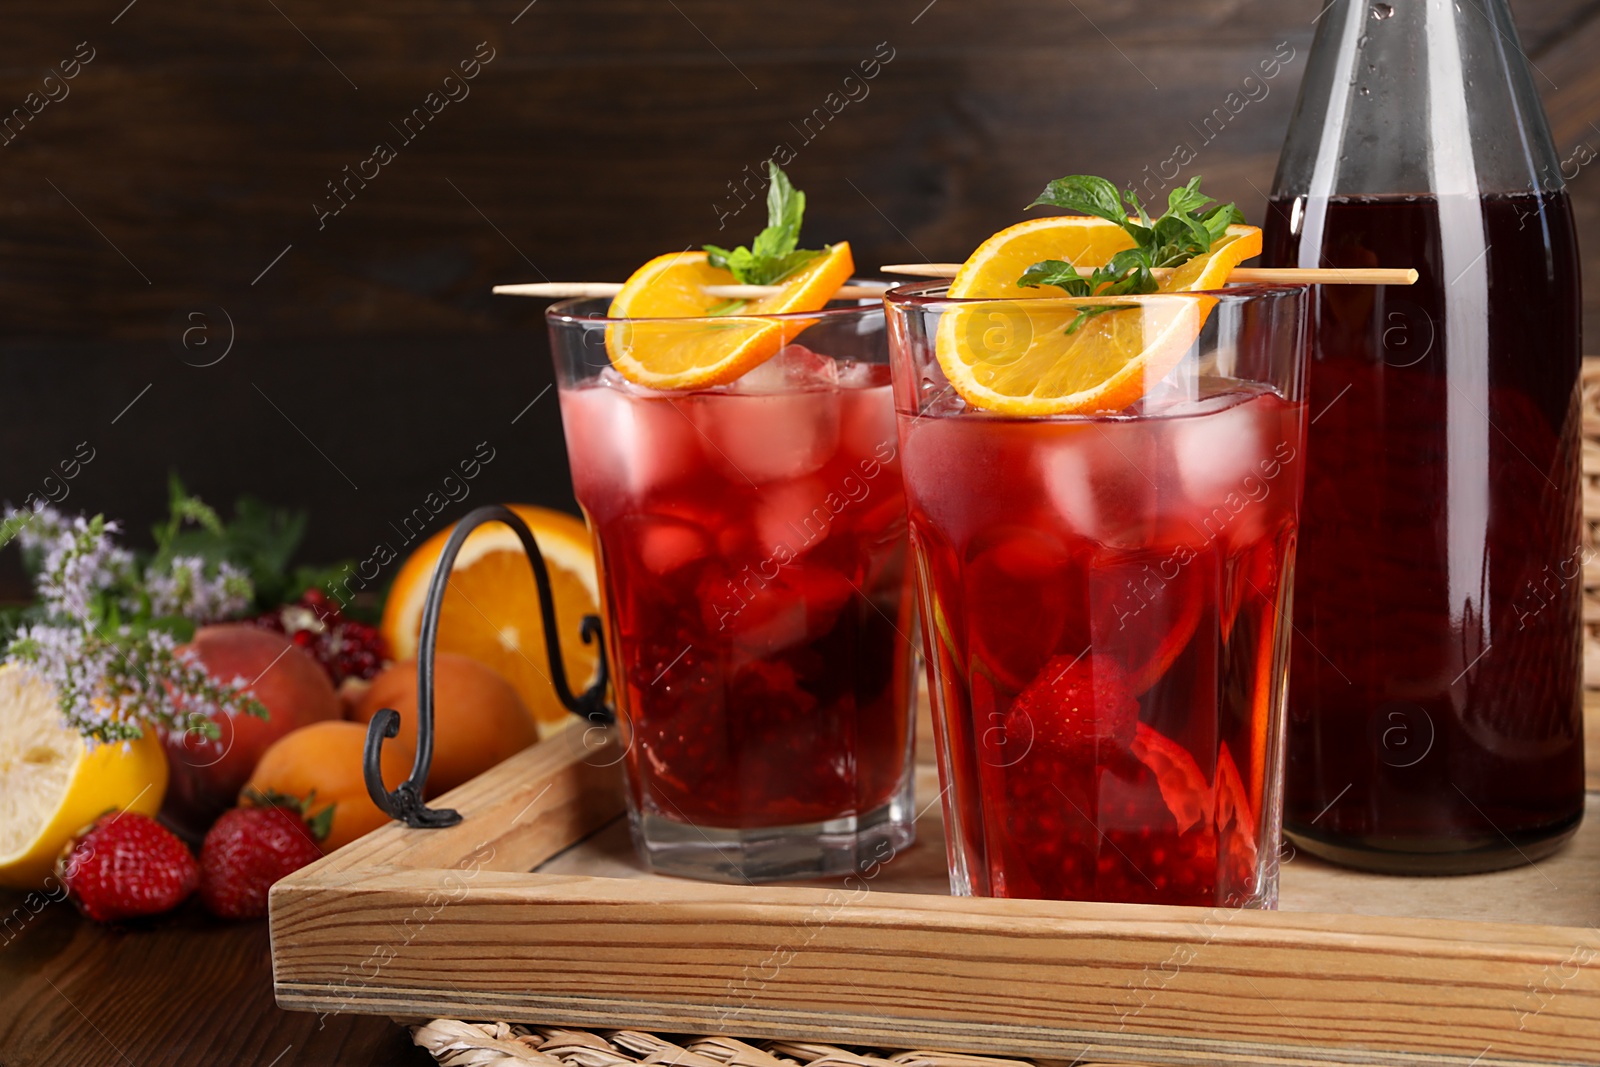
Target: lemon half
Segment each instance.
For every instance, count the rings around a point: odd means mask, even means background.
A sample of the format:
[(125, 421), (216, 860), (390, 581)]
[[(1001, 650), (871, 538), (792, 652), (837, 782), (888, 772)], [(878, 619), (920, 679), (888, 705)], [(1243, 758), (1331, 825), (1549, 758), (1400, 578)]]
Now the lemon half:
[(0, 886), (21, 889), (40, 889), (72, 836), (108, 810), (131, 810), (152, 816), (161, 806), (168, 780), (168, 769), (161, 742), (151, 729), (138, 741), (97, 744), (91, 752), (83, 737), (61, 721), (55, 689), (26, 666), (14, 664), (0, 665)]

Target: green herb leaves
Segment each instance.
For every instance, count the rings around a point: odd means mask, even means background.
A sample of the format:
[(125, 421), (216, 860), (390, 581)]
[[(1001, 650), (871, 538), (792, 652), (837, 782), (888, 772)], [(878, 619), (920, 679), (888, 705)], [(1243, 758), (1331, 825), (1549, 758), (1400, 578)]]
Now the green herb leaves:
[[(176, 474), (169, 474), (169, 518), (152, 529), (156, 547), (153, 563), (163, 567), (176, 557), (196, 557), (213, 566), (227, 561), (251, 577), (255, 590), (252, 611), (266, 611), (294, 601), (308, 588), (331, 588), (340, 579), (347, 578), (350, 565), (347, 561), (316, 567), (293, 564), (308, 526), (307, 513), (274, 507), (248, 495), (235, 500), (232, 519), (225, 522), (215, 510), (187, 492)], [(345, 612), (359, 618), (373, 617), (351, 605)]]
[[(1096, 267), (1086, 279), (1073, 264), (1062, 260), (1047, 260), (1031, 265), (1016, 282), (1021, 287), (1055, 286), (1074, 296), (1111, 296), (1158, 292), (1154, 269), (1177, 267), (1210, 250), (1232, 224), (1245, 222), (1235, 203), (1206, 208), (1215, 201), (1200, 191), (1200, 176), (1170, 193), (1167, 212), (1153, 223), (1136, 193), (1130, 190), (1120, 194), (1112, 183), (1096, 176), (1076, 175), (1052, 180), (1030, 207), (1045, 205), (1100, 218), (1120, 226), (1134, 239), (1135, 247), (1116, 253), (1106, 265)], [(1088, 318), (1114, 308), (1084, 309), (1067, 332), (1076, 331)], [(1138, 221), (1128, 218), (1131, 211)]]
[(1119, 223), (1126, 220), (1127, 211), (1123, 206), (1120, 195), (1112, 183), (1096, 176), (1073, 175), (1050, 181), (1040, 196), (1028, 207), (1050, 206)]
[(798, 240), (806, 203), (805, 194), (794, 187), (780, 168), (769, 159), (768, 225), (759, 233), (750, 247), (741, 246), (730, 251), (714, 245), (704, 245), (710, 265), (731, 271), (740, 284), (768, 285), (780, 282), (823, 253), (819, 251), (797, 250)]

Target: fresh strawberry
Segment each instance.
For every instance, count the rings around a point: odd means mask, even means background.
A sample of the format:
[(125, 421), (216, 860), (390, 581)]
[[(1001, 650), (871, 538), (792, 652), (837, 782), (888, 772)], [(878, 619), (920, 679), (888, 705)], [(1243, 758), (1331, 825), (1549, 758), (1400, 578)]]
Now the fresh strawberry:
[(94, 921), (108, 922), (158, 914), (175, 908), (195, 890), (201, 874), (190, 849), (170, 831), (146, 815), (121, 811), (104, 814), (70, 844), (58, 863), (57, 873), (81, 912)]
[(1126, 674), (1115, 659), (1090, 653), (1079, 656), (1055, 656), (1014, 701), (1006, 715), (1005, 728), (1007, 739), (1031, 740), (1034, 748), (1093, 763), (1100, 743), (1110, 742), (1120, 749), (1128, 749), (1137, 729), (1139, 707), (1131, 691)]
[(200, 854), (200, 896), (207, 909), (221, 918), (244, 919), (264, 917), (267, 911), (267, 893), (273, 883), (322, 856), (316, 841), (326, 834), (326, 822), (308, 821), (304, 813), (305, 804), (273, 796), (256, 798), (257, 806), (240, 806), (223, 814), (205, 837)]

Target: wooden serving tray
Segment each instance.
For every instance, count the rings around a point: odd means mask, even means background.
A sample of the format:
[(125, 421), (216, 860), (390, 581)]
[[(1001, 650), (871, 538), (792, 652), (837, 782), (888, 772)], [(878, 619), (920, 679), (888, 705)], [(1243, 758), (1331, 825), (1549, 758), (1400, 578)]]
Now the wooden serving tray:
[(353, 1011), (420, 1021), (441, 1017), (920, 1048), (1100, 1063), (1361, 1064), (1438, 1065), (1600, 1064), (1600, 700), (1589, 698), (1589, 817), (1571, 845), (1531, 868), (1440, 880), (1356, 874), (1297, 855), (1284, 864), (1279, 912), (949, 898), (936, 783), (931, 767), (919, 771), (919, 842), (890, 863), (844, 880), (800, 886), (726, 887), (652, 875), (639, 866), (627, 841), (616, 746), (574, 729), (522, 753), (439, 800), (466, 817), (453, 829), (412, 831), (393, 823), (281, 881), (272, 889), (270, 911), (275, 991), (282, 1007), (326, 1013)]

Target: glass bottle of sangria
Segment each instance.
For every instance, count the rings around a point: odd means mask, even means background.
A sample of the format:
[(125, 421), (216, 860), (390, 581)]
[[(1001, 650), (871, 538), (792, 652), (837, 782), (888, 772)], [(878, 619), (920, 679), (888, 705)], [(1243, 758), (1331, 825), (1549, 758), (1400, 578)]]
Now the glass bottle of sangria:
[(1271, 197), (1263, 263), (1278, 267), (1415, 267), (1421, 278), (1413, 287), (1325, 286), (1313, 304), (1307, 472), (1295, 593), (1286, 779), (1286, 831), (1307, 851), (1353, 866), (1399, 872), (1458, 873), (1529, 863), (1557, 848), (1577, 828), (1584, 796), (1581, 702), (1579, 449), (1580, 285), (1573, 219), (1553, 141), (1506, 0), (1333, 1), (1323, 12)]

